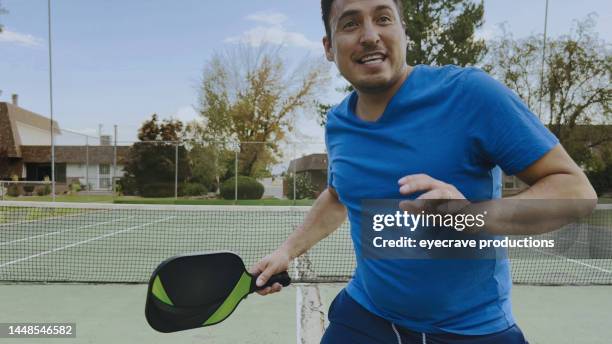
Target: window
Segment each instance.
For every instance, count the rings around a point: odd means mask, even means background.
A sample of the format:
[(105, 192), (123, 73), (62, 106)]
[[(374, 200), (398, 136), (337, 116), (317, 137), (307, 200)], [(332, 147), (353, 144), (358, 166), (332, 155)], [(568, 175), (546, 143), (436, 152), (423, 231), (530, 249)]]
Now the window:
[(102, 189), (111, 189), (111, 178), (110, 173), (111, 169), (109, 164), (100, 164), (98, 169), (99, 171), (99, 188)]
[(99, 174), (102, 175), (110, 175), (110, 165), (108, 164), (100, 164), (99, 167)]

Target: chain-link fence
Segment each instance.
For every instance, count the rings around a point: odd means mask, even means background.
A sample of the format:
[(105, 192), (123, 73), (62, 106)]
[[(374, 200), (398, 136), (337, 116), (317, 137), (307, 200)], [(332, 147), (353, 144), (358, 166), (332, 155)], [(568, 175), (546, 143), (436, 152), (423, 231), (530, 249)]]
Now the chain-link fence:
[(117, 158), (121, 165), (114, 176), (114, 188), (116, 199), (121, 202), (128, 202), (132, 200), (165, 198), (185, 201), (216, 200), (221, 204), (243, 203), (252, 204), (273, 204), (292, 203), (309, 204), (327, 185), (327, 161), (324, 142), (285, 142), (281, 143), (259, 142), (242, 142), (238, 143), (215, 141), (189, 140), (191, 141), (154, 141), (120, 142), (117, 151), (125, 150), (125, 155)]
[[(111, 136), (101, 136), (82, 133), (67, 129), (61, 129), (55, 124), (53, 134), (41, 135), (38, 129), (47, 130), (50, 124), (46, 121), (42, 121), (31, 115), (28, 123), (20, 124), (19, 131), (21, 144), (15, 148), (19, 152), (9, 152), (18, 155), (19, 159), (6, 158), (0, 165), (0, 193), (4, 199), (14, 199), (53, 200), (57, 197), (63, 197), (63, 200), (73, 200), (94, 201), (105, 195), (109, 197), (112, 192), (113, 166), (117, 166), (116, 159), (125, 156), (128, 148), (115, 146)], [(29, 120), (27, 116), (19, 119), (23, 121)], [(12, 108), (16, 111), (22, 111), (17, 108)]]
[(311, 141), (289, 142), (235, 142), (194, 140), (174, 141), (117, 141), (110, 135), (91, 135), (58, 128), (54, 133), (53, 146), (49, 137), (20, 147), (22, 158), (18, 163), (9, 165), (1, 179), (0, 195), (5, 199), (78, 201), (153, 202), (184, 202), (221, 204), (310, 204), (327, 186), (327, 159), (324, 143)]

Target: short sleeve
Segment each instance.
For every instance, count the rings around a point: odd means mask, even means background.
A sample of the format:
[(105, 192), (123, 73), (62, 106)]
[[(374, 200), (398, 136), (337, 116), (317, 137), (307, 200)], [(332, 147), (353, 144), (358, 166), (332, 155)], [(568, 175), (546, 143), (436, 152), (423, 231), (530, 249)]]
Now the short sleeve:
[(327, 129), (326, 127), (325, 136), (325, 143), (327, 154), (327, 186), (331, 188), (335, 188), (334, 184), (333, 183), (333, 173), (332, 158), (329, 145), (327, 133)]
[(476, 68), (468, 68), (465, 73), (464, 86), (464, 93), (466, 100), (466, 112), (472, 114), (471, 118), (472, 122), (470, 126), (471, 134), (477, 142), (479, 153), (486, 160), (501, 167), (506, 174), (513, 175), (524, 170), (543, 156), (559, 143), (558, 139), (545, 127), (537, 117), (514, 92), (482, 71)]

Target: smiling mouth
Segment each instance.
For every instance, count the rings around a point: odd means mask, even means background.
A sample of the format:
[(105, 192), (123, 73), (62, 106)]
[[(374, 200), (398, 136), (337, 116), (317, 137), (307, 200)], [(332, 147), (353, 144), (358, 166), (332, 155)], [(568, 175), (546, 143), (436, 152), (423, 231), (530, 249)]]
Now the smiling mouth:
[(380, 64), (386, 60), (386, 56), (384, 54), (380, 53), (376, 53), (372, 54), (369, 54), (362, 57), (358, 60), (357, 61), (359, 64), (368, 65)]

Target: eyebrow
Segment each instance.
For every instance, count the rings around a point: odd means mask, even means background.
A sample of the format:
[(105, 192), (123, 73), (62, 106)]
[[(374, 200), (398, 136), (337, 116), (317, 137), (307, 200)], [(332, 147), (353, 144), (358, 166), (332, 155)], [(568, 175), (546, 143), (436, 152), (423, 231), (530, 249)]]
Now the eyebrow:
[[(347, 10), (341, 14), (337, 20), (337, 23), (341, 22), (344, 18), (356, 15), (360, 13), (360, 11), (356, 10)], [(378, 5), (380, 6), (375, 7), (374, 12), (378, 12), (384, 10), (389, 10), (393, 11), (391, 7), (387, 5)]]

